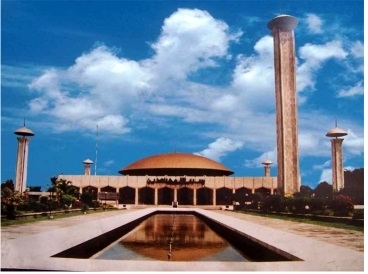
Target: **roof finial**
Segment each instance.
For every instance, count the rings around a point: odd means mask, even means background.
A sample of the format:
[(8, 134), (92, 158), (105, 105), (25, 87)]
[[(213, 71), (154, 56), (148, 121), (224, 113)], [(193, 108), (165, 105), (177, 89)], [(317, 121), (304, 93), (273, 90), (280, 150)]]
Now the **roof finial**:
[(337, 117), (335, 117), (335, 126), (337, 129)]
[(24, 128), (25, 126), (25, 116), (24, 118)]

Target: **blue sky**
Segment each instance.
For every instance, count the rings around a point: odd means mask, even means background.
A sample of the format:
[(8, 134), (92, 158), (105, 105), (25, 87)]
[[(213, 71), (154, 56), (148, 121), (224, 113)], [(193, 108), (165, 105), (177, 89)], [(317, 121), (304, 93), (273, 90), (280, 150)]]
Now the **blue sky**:
[[(200, 154), (220, 162), (235, 172), (234, 176), (263, 176), (262, 160), (267, 158), (273, 161), (271, 176), (277, 176), (273, 54), (273, 41), (266, 24), (278, 14), (288, 14), (298, 18), (299, 23), (295, 31), (297, 62), (297, 81), (299, 124), (299, 148), (302, 183), (313, 188), (321, 181), (331, 182), (330, 141), (324, 134), (336, 125), (348, 132), (343, 144), (344, 167), (350, 169), (364, 166), (363, 37), (363, 1), (310, 1), (2, 1), (1, 44), (1, 180), (14, 179), (17, 143), (14, 131), (23, 125), (23, 117), (26, 117), (26, 126), (35, 132), (30, 144), (27, 186), (45, 186), (51, 182), (49, 178), (61, 174), (83, 174), (82, 161), (89, 158), (95, 161), (95, 145), (98, 138), (97, 175), (118, 175), (118, 171), (132, 162), (150, 155), (175, 151)], [(100, 132), (96, 139), (96, 124)]]

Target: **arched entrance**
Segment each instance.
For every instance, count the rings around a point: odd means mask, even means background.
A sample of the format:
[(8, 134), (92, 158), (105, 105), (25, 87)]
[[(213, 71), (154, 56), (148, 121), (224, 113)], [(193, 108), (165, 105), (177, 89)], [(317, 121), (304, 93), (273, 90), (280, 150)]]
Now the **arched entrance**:
[(271, 195), (271, 190), (267, 188), (263, 187), (260, 188), (256, 189), (255, 188), (255, 193), (260, 194), (261, 197), (263, 198), (267, 197)]
[(161, 205), (171, 205), (174, 200), (174, 190), (170, 188), (166, 187), (162, 187), (164, 188), (158, 189), (158, 204)]
[(176, 190), (178, 191), (177, 196), (179, 205), (193, 205), (193, 189), (190, 189), (186, 187)]
[(106, 187), (101, 188), (101, 192), (116, 192), (116, 188), (110, 186), (106, 186)]
[(90, 197), (91, 195), (91, 200), (97, 200), (97, 195), (98, 189), (95, 187), (91, 186), (87, 186), (87, 187), (82, 188), (82, 193), (89, 193)]
[(120, 188), (119, 191), (119, 204), (134, 204), (135, 202), (135, 189), (131, 187), (125, 186), (127, 187)]
[(240, 188), (235, 190), (234, 198), (234, 202), (241, 206), (248, 202), (251, 202), (252, 198), (251, 199), (252, 194), (252, 190), (244, 187)]
[(213, 203), (213, 190), (205, 187), (202, 188), (198, 189), (197, 190), (197, 205), (212, 205)]
[(143, 187), (138, 190), (138, 203), (141, 204), (153, 205), (154, 203), (154, 189), (153, 189), (149, 187)]
[(216, 204), (219, 205), (231, 205), (232, 203), (232, 199), (233, 193), (232, 195), (232, 190), (228, 188), (223, 187), (216, 190)]

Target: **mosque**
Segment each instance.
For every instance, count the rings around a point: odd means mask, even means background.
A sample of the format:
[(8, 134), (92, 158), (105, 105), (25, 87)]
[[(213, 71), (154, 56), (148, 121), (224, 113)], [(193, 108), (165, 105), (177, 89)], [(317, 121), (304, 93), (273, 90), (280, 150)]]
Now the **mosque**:
[[(72, 182), (73, 186), (77, 187), (81, 193), (89, 191), (95, 200), (106, 201), (113, 201), (117, 204), (146, 205), (230, 205), (233, 201), (233, 197), (239, 195), (248, 195), (254, 193), (291, 195), (300, 190), (299, 154), (298, 149), (298, 122), (296, 84), (296, 74), (294, 30), (298, 23), (297, 19), (288, 15), (279, 15), (271, 20), (267, 25), (272, 34), (274, 42), (275, 97), (276, 113), (277, 159), (277, 177), (271, 177), (270, 167), (272, 163), (267, 160), (263, 161), (264, 169), (264, 176), (256, 177), (234, 177), (232, 171), (220, 163), (198, 155), (177, 152), (154, 155), (138, 160), (123, 168), (119, 172), (122, 176), (103, 176), (91, 175), (91, 166), (93, 162), (89, 159), (84, 160), (84, 175), (60, 175), (59, 178)], [(342, 137), (348, 134), (337, 127), (329, 131), (326, 136), (331, 138), (333, 188), (335, 192), (344, 187), (342, 157)], [(24, 126), (14, 132), (18, 136), (18, 148), (16, 174), (16, 190), (22, 192), (25, 188), (29, 137), (35, 134)]]
[(267, 160), (263, 161), (265, 174), (261, 177), (232, 177), (233, 171), (221, 164), (205, 157), (187, 153), (173, 152), (154, 155), (135, 161), (119, 171), (123, 176), (101, 176), (91, 175), (91, 166), (93, 162), (89, 159), (84, 160), (84, 175), (60, 175), (58, 178), (73, 182), (73, 186), (78, 187), (80, 193), (90, 191), (94, 199), (105, 200), (114, 200), (119, 204), (146, 205), (204, 205), (231, 205), (234, 195), (248, 195), (252, 193), (258, 193), (266, 195), (273, 194), (277, 188), (277, 177), (270, 177), (270, 168), (271, 162)]

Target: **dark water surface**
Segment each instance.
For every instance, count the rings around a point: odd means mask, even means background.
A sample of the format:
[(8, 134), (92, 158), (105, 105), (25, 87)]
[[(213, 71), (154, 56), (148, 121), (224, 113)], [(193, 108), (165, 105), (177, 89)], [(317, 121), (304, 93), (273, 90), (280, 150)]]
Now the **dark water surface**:
[(95, 259), (125, 260), (129, 260), (192, 261), (250, 261), (234, 248), (225, 240), (210, 228), (196, 216), (188, 214), (158, 214), (150, 217), (144, 221), (133, 230), (92, 257)]

